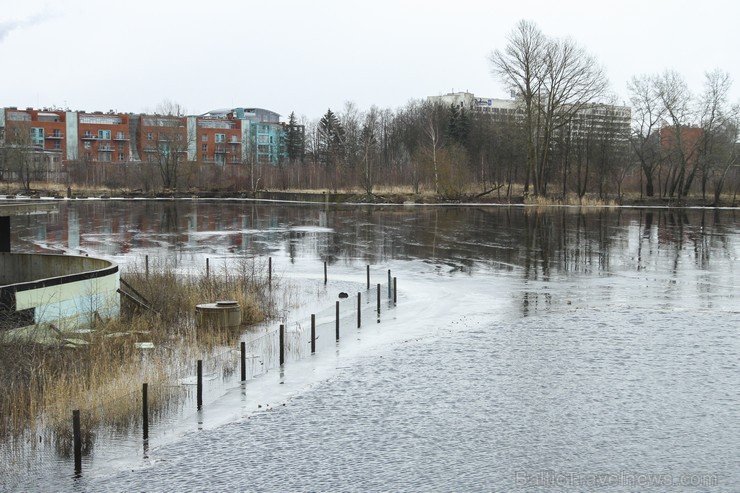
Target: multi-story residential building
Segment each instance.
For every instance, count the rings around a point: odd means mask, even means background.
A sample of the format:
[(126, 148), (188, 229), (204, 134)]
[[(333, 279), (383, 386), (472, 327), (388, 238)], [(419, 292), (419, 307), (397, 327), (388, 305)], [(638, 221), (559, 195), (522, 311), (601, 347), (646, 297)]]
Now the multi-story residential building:
[(240, 108), (213, 110), (200, 118), (217, 118), (240, 122), (243, 145), (242, 146), (242, 160), (246, 163), (269, 164), (277, 164), (284, 156), (284, 151), (281, 146), (284, 128), (279, 120), (280, 114), (261, 108)]
[[(580, 138), (588, 132), (595, 132), (602, 135), (608, 132), (617, 136), (616, 138), (626, 140), (629, 136), (631, 121), (631, 111), (630, 107), (598, 103), (585, 105), (577, 111), (570, 125), (571, 138)], [(434, 102), (447, 106), (454, 106), (478, 113), (490, 114), (493, 118), (501, 120), (508, 119), (520, 120), (524, 118), (524, 113), (515, 100), (477, 97), (473, 94), (468, 92), (458, 92), (437, 96), (428, 97), (429, 101)]]
[(25, 150), (37, 161), (46, 163), (50, 168), (57, 168), (65, 158), (67, 149), (65, 136), (67, 112), (57, 110), (35, 110), (31, 108), (20, 110), (14, 107), (0, 109), (0, 145), (6, 150), (10, 149)]
[(219, 165), (230, 164), (240, 164), (245, 161), (242, 152), (242, 121), (228, 118), (210, 117), (203, 116), (195, 118), (196, 129), (196, 141), (198, 160), (204, 163), (214, 163)]
[(138, 121), (137, 130), (137, 137), (135, 138), (136, 150), (139, 160), (144, 161), (155, 162), (168, 153), (175, 152), (186, 157), (190, 144), (187, 117), (181, 116), (157, 115), (134, 115)]
[[(87, 113), (68, 112), (72, 125), (68, 125), (68, 137), (67, 141), (70, 151), (67, 155), (67, 159), (73, 160), (75, 155), (78, 160), (86, 161), (123, 163), (130, 160), (130, 138), (129, 115), (110, 112), (105, 114), (101, 112)], [(76, 129), (73, 127), (76, 119)], [(76, 135), (77, 139), (72, 136)]]
[(0, 108), (0, 147), (21, 146), (32, 153), (37, 159), (41, 157), (57, 165), (72, 161), (118, 163), (145, 161), (158, 161), (169, 152), (176, 152), (189, 160), (220, 165), (252, 163), (259, 164), (276, 164), (284, 157), (283, 138), (285, 127), (279, 120), (280, 114), (261, 108), (238, 108), (212, 111), (201, 116), (178, 116), (95, 112), (91, 113), (55, 109), (47, 110)]

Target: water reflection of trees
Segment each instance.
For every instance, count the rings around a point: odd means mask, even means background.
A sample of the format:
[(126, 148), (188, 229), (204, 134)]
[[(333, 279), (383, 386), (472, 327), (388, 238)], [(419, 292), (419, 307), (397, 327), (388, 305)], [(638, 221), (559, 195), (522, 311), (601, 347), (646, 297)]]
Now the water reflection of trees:
[[(244, 202), (173, 201), (111, 202), (97, 201), (93, 203), (72, 203), (76, 215), (64, 210), (43, 220), (21, 221), (19, 234), (32, 242), (64, 243), (71, 229), (81, 231), (80, 249), (104, 248), (103, 254), (121, 254), (147, 248), (185, 249), (237, 255), (265, 256), (279, 250), (285, 250), (290, 258), (313, 257), (332, 263), (341, 262), (384, 263), (391, 259), (419, 259), (434, 263), (451, 272), (501, 271), (518, 273), (527, 281), (545, 282), (575, 275), (607, 274), (614, 270), (680, 269), (681, 261), (689, 254), (696, 268), (707, 269), (715, 256), (732, 256), (737, 229), (738, 210), (707, 210), (567, 208), (342, 206), (285, 205)], [(86, 243), (85, 234), (101, 232), (108, 236), (105, 245)]]

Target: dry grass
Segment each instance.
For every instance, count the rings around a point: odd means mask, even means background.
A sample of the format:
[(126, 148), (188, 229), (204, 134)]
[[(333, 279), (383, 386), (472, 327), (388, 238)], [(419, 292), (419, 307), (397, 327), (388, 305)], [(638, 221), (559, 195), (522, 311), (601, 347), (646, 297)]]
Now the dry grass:
[[(19, 438), (26, 432), (49, 435), (61, 450), (67, 450), (72, 409), (80, 409), (84, 429), (89, 432), (102, 423), (123, 429), (140, 419), (142, 383), (149, 383), (149, 404), (154, 414), (173, 404), (182, 393), (177, 385), (178, 379), (187, 375), (195, 361), (207, 357), (215, 348), (235, 346), (242, 330), (195, 327), (194, 308), (196, 304), (224, 299), (238, 300), (242, 308), (244, 325), (260, 322), (275, 312), (267, 283), (265, 268), (259, 261), (244, 260), (209, 274), (178, 276), (171, 270), (150, 266), (148, 274), (135, 266), (121, 276), (136, 289), (159, 314), (144, 310), (129, 310), (120, 319), (101, 321), (91, 332), (74, 334), (74, 338), (86, 341), (73, 348), (65, 347), (61, 339), (57, 345), (38, 344), (28, 341), (0, 340), (0, 371), (4, 377), (3, 391), (0, 395), (0, 437)], [(154, 349), (140, 349), (136, 342), (151, 342)]]
[(596, 196), (587, 195), (579, 198), (576, 194), (569, 195), (556, 197), (529, 196), (525, 197), (524, 205), (549, 206), (571, 206), (594, 207), (615, 207), (619, 205), (615, 199), (603, 199)]

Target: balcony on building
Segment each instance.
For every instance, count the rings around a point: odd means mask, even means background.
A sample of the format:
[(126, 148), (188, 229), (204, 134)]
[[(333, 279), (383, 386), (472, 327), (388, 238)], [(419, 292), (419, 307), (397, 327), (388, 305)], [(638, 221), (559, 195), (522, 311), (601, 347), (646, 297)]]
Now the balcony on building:
[(114, 137), (113, 140), (118, 141), (127, 141), (129, 140), (123, 132), (117, 132)]
[(81, 140), (97, 140), (98, 138), (98, 136), (99, 135), (86, 132), (84, 134), (80, 136)]
[(227, 150), (226, 146), (220, 145), (216, 145), (215, 147), (215, 151), (213, 151), (217, 154), (224, 154), (229, 153), (231, 152)]
[(62, 133), (58, 131), (54, 131), (53, 133), (49, 134), (46, 135), (46, 139), (57, 140), (62, 140), (64, 137), (63, 133)]

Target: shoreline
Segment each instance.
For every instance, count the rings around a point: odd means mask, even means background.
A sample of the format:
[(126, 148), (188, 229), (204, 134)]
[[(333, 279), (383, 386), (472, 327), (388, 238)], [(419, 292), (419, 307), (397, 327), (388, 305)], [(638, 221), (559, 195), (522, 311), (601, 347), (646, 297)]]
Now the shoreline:
[(605, 201), (588, 197), (580, 202), (576, 199), (564, 201), (553, 198), (529, 198), (522, 195), (510, 198), (462, 197), (458, 199), (449, 199), (427, 195), (395, 192), (372, 194), (345, 192), (334, 193), (330, 192), (294, 191), (220, 192), (189, 191), (175, 192), (170, 191), (158, 192), (129, 191), (116, 193), (87, 190), (68, 191), (67, 196), (51, 190), (38, 189), (29, 194), (0, 194), (0, 200), (11, 202), (17, 200), (110, 200), (246, 200), (266, 202), (345, 205), (464, 206), (560, 207), (587, 208), (623, 207), (636, 208), (677, 208), (734, 209), (740, 207), (739, 203), (728, 200), (716, 204), (700, 198), (678, 199), (649, 198), (613, 200)]

